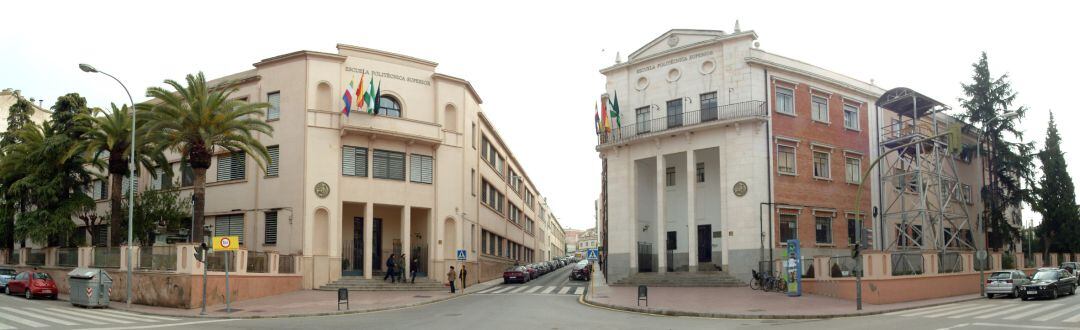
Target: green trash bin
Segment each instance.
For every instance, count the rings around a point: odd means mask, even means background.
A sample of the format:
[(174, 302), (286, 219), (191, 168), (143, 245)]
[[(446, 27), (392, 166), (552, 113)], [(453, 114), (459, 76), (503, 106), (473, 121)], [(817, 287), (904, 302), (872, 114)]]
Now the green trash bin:
[(76, 306), (99, 308), (108, 307), (111, 293), (112, 280), (108, 273), (101, 269), (93, 268), (77, 268), (68, 273), (68, 281), (70, 289), (69, 295), (71, 303)]

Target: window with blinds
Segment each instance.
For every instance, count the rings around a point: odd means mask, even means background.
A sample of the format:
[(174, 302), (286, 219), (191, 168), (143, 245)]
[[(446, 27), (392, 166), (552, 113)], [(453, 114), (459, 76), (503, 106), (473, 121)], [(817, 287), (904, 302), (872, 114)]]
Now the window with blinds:
[(156, 168), (155, 171), (155, 175), (152, 179), (150, 189), (152, 190), (156, 190), (172, 188), (172, 174), (168, 173), (162, 168)]
[(368, 167), (367, 148), (356, 147), (352, 146), (343, 146), (342, 159), (342, 175), (366, 177)]
[(218, 156), (217, 177), (217, 181), (221, 181), (240, 180), (245, 178), (245, 154), (242, 150), (228, 154)]
[(108, 243), (108, 225), (97, 225), (92, 227), (92, 246), (106, 246)]
[(398, 180), (405, 181), (405, 153), (382, 150), (374, 150), (373, 157), (373, 178)]
[(243, 214), (235, 214), (233, 215), (220, 215), (215, 217), (214, 232), (214, 236), (229, 236), (233, 235), (238, 236), (239, 242), (240, 244), (244, 244), (244, 233)]
[(192, 186), (194, 182), (194, 175), (193, 168), (189, 164), (185, 163), (181, 163), (180, 167), (182, 179), (181, 177), (181, 187), (187, 187)]
[[(122, 179), (122, 195), (128, 195), (131, 185), (130, 177), (126, 176)], [(138, 177), (136, 176), (134, 180), (134, 184), (136, 189), (135, 191), (137, 192), (138, 186)]]
[(410, 160), (410, 179), (412, 182), (432, 184), (433, 182), (433, 159), (431, 156), (412, 154)]
[(267, 101), (270, 105), (267, 111), (267, 120), (272, 120), (279, 119), (280, 115), (280, 92), (273, 92), (267, 94)]
[(271, 244), (276, 244), (277, 236), (278, 219), (278, 215), (277, 211), (270, 211), (265, 213), (264, 240), (264, 244), (270, 245)]
[(267, 147), (267, 150), (270, 157), (270, 160), (266, 168), (266, 176), (274, 177), (278, 176), (279, 170), (279, 146), (276, 145)]

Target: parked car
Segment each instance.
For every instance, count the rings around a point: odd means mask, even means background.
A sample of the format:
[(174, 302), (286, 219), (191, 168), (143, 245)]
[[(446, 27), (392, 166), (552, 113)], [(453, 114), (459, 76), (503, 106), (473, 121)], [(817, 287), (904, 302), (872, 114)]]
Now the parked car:
[(539, 277), (540, 273), (536, 264), (530, 264), (525, 266), (530, 278), (534, 278)]
[(10, 295), (17, 294), (22, 294), (28, 299), (38, 296), (43, 296), (56, 301), (58, 294), (58, 290), (54, 281), (47, 273), (27, 271), (17, 274), (14, 279), (10, 280), (5, 288), (5, 293)]
[(1020, 296), (1020, 288), (1025, 285), (1029, 284), (1030, 280), (1024, 271), (1017, 270), (1005, 270), (992, 273), (986, 281), (986, 293), (988, 298), (992, 298), (997, 294), (1002, 294), (1007, 295), (1011, 298), (1015, 298)]
[(531, 279), (527, 269), (523, 266), (512, 266), (504, 271), (503, 275), (504, 281), (503, 283), (509, 283), (513, 281), (524, 283), (528, 282)]
[(1040, 269), (1031, 279), (1031, 283), (1021, 287), (1021, 299), (1024, 300), (1041, 297), (1047, 297), (1055, 300), (1059, 295), (1070, 295), (1075, 294), (1077, 286), (1077, 277), (1062, 269)]
[(1080, 262), (1066, 262), (1062, 263), (1060, 268), (1069, 271), (1073, 276), (1077, 276), (1080, 275)]
[(9, 268), (3, 267), (5, 268), (0, 268), (0, 287), (7, 288), (7, 283), (17, 275), (17, 271), (13, 268)]
[(571, 271), (569, 278), (571, 280), (588, 280), (591, 275), (591, 268), (588, 262), (583, 260), (574, 265), (574, 267)]

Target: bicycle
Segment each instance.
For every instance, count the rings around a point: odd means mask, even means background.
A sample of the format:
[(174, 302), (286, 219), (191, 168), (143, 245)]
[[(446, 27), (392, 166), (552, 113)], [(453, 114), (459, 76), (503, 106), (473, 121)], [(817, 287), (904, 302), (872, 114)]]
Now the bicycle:
[(762, 275), (755, 270), (752, 270), (752, 279), (750, 282), (750, 287), (752, 290), (756, 290), (763, 289), (763, 282)]

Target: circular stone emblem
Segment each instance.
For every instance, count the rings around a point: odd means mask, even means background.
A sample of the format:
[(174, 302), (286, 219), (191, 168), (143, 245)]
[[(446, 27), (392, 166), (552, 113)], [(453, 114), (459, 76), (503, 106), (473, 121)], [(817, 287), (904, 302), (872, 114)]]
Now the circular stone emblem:
[(318, 197), (323, 198), (327, 197), (330, 192), (330, 188), (328, 184), (324, 182), (320, 182), (315, 185), (314, 190), (314, 191)]
[(676, 35), (671, 35), (667, 40), (667, 45), (670, 47), (674, 47), (678, 45), (679, 41), (679, 37)]
[(734, 185), (733, 190), (734, 194), (739, 197), (743, 196), (747, 193), (748, 187), (746, 183), (742, 181), (739, 181)]

